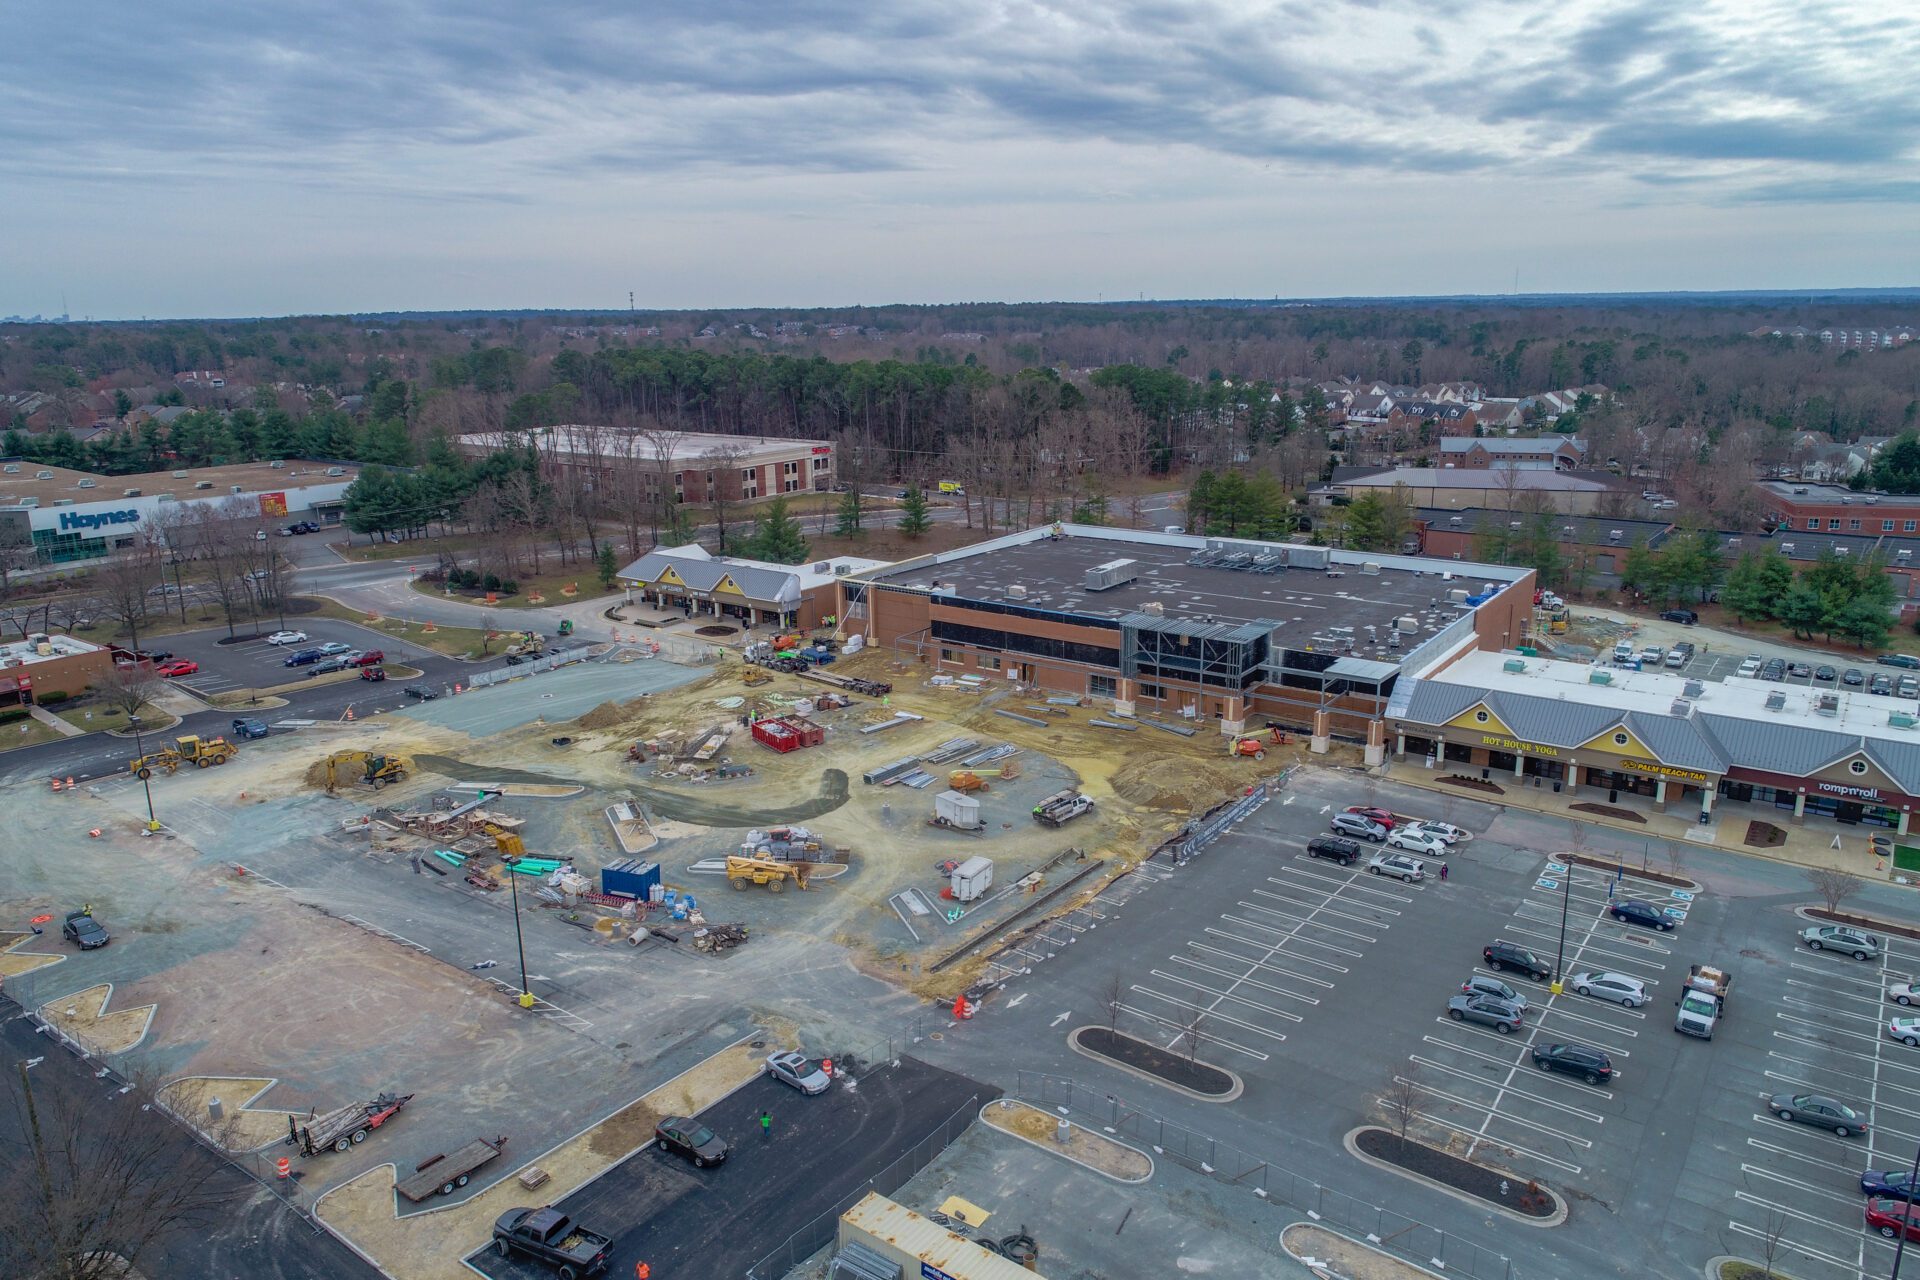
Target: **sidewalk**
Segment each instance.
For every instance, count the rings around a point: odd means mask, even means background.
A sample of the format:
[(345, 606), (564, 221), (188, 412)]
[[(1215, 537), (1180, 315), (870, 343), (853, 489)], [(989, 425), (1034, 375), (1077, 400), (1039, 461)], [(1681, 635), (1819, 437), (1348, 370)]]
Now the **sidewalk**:
[(82, 737), (87, 731), (69, 722), (36, 704), (28, 708), (31, 718), (51, 728), (65, 737)]
[[(1394, 781), (1452, 797), (1612, 828), (1645, 839), (1682, 842), (1804, 867), (1844, 870), (1871, 880), (1892, 881), (1890, 862), (1875, 857), (1869, 839), (1878, 829), (1842, 827), (1824, 819), (1810, 818), (1805, 826), (1795, 827), (1788, 812), (1716, 798), (1711, 824), (1699, 825), (1693, 812), (1654, 813), (1651, 802), (1639, 797), (1608, 806), (1604, 790), (1589, 786), (1574, 792), (1554, 792), (1550, 784), (1522, 785), (1510, 776), (1493, 779), (1503, 794), (1442, 782), (1447, 775), (1475, 772), (1467, 766), (1449, 763), (1445, 768), (1430, 770), (1419, 763), (1389, 761), (1377, 772)], [(1766, 822), (1785, 834), (1782, 845), (1761, 848), (1745, 843), (1750, 821)], [(1630, 811), (1645, 820), (1640, 823), (1574, 809), (1576, 803)]]

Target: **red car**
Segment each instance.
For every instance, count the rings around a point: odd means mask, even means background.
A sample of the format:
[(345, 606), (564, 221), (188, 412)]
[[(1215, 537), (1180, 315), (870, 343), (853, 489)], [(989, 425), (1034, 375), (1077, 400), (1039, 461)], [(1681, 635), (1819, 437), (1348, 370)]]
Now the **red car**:
[(155, 674), (164, 678), (174, 678), (197, 673), (200, 669), (197, 663), (191, 660), (177, 659), (161, 665), (155, 668)]
[(1383, 808), (1364, 806), (1349, 806), (1344, 811), (1348, 813), (1363, 816), (1390, 831), (1396, 826), (1398, 820), (1392, 812)]
[(1913, 1205), (1890, 1199), (1868, 1200), (1865, 1209), (1865, 1224), (1887, 1238), (1897, 1239), (1904, 1223), (1906, 1238), (1909, 1242), (1920, 1242), (1920, 1211)]
[(353, 664), (360, 667), (369, 667), (378, 665), (384, 661), (384, 654), (382, 650), (375, 649), (363, 652), (353, 660)]

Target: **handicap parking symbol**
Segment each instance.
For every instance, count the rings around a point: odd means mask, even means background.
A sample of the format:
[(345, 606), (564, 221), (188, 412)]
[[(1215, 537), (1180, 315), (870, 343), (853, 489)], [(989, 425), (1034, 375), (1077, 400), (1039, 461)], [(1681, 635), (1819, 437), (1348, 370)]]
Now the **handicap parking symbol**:
[(1560, 874), (1565, 873), (1568, 869), (1566, 865), (1556, 862), (1550, 861), (1545, 868), (1546, 874)]
[(1544, 890), (1551, 890), (1556, 888), (1560, 885), (1557, 880), (1545, 878), (1544, 877), (1536, 881), (1536, 888)]
[(1670, 890), (1670, 896), (1674, 899), (1684, 903), (1689, 903), (1693, 901), (1696, 896), (1694, 892), (1676, 889)]

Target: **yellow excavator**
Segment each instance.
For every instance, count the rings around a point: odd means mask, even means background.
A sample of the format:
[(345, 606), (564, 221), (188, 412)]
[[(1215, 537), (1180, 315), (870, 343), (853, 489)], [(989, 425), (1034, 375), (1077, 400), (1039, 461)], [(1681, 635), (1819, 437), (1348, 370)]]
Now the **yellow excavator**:
[(326, 760), (327, 790), (331, 793), (337, 790), (341, 782), (367, 784), (379, 790), (390, 782), (401, 782), (415, 770), (414, 762), (407, 756), (395, 754), (380, 754), (357, 750), (333, 752)]

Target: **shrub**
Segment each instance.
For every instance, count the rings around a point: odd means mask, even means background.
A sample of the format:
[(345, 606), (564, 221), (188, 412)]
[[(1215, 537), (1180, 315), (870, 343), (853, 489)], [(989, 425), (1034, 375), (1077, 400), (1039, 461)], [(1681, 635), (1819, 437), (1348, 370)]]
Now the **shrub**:
[(483, 577), (481, 585), (485, 591), (494, 592), (500, 589), (500, 579), (496, 574), (489, 572)]
[(42, 706), (63, 702), (69, 699), (72, 695), (59, 689), (36, 693), (35, 701)]
[(17, 707), (0, 710), (0, 724), (12, 723), (29, 718), (30, 712), (25, 708)]
[(516, 594), (518, 589), (517, 581), (513, 580), (501, 580), (498, 586), (498, 590), (505, 594)]

